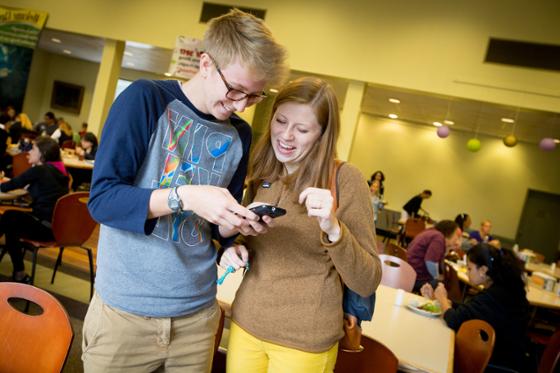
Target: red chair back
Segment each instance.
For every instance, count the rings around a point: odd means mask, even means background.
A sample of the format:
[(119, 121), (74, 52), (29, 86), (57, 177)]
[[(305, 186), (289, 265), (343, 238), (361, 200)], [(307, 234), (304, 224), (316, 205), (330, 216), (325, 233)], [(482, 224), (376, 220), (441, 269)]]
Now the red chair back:
[(390, 242), (386, 244), (386, 245), (383, 253), (389, 255), (397, 257), (407, 262), (407, 250), (393, 243)]
[(29, 153), (25, 152), (22, 152), (17, 154), (12, 157), (12, 177), (15, 177), (20, 175), (30, 168), (31, 168), (31, 166), (28, 161), (27, 154)]
[(444, 284), (447, 291), (449, 299), (457, 303), (461, 303), (463, 300), (463, 294), (461, 290), (460, 284), (457, 272), (450, 264), (444, 263)]
[(347, 352), (339, 349), (338, 355), (334, 371), (336, 373), (393, 373), (397, 372), (398, 366), (398, 359), (390, 349), (381, 343), (362, 334), (361, 344), (365, 349), (359, 352)]
[(405, 238), (411, 240), (413, 239), (421, 232), (426, 229), (426, 224), (424, 220), (420, 218), (409, 218), (406, 222), (405, 224), (404, 231)]
[(380, 254), (379, 256), (382, 266), (382, 275), (381, 284), (394, 288), (401, 289), (411, 293), (415, 283), (417, 275), (414, 269), (405, 261), (397, 257), (384, 254)]
[(538, 369), (538, 373), (552, 373), (557, 372), (560, 365), (560, 328), (553, 335), (548, 342), (542, 355)]
[(56, 203), (53, 215), (52, 228), (55, 239), (58, 245), (63, 247), (74, 246), (81, 246), (91, 235), (96, 226), (96, 222), (92, 219), (87, 207), (87, 200), (89, 197), (89, 192), (78, 192), (68, 194), (60, 198)]
[(484, 372), (492, 354), (495, 341), (495, 332), (492, 326), (486, 322), (481, 320), (470, 320), (463, 323), (460, 327), (456, 335), (455, 344), (454, 369), (454, 373), (480, 373)]
[[(69, 317), (62, 305), (51, 295), (45, 291), (30, 285), (15, 283), (5, 282), (0, 284), (0, 336), (0, 372), (61, 372), (65, 363), (73, 337), (73, 333)], [(43, 313), (38, 315), (31, 315), (25, 314), (14, 308), (7, 301), (11, 298), (20, 298), (34, 302), (42, 308)]]

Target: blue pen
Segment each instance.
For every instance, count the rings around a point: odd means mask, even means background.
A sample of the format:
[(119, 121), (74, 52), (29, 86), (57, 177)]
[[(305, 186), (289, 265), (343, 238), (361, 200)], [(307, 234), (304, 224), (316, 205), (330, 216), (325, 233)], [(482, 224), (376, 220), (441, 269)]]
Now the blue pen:
[(236, 270), (234, 268), (233, 266), (228, 266), (225, 273), (217, 280), (217, 285), (221, 285), (224, 281), (227, 276), (228, 275)]

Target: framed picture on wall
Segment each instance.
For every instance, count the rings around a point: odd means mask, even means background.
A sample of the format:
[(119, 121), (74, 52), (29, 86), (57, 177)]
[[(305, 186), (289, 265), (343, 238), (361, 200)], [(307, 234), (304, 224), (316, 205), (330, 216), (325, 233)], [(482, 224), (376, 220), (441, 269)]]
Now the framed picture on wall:
[(51, 108), (57, 109), (73, 113), (79, 114), (81, 109), (84, 92), (84, 87), (82, 86), (54, 80), (51, 98)]

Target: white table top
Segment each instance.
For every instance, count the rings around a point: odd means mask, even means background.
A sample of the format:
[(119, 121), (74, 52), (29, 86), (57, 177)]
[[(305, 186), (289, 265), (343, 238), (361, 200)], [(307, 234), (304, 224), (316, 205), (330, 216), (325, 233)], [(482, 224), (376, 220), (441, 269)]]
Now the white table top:
[(78, 156), (74, 156), (62, 155), (62, 160), (65, 166), (71, 168), (76, 168), (92, 170), (94, 166), (94, 161), (84, 160), (79, 160)]
[[(543, 288), (535, 284), (531, 281), (529, 281), (529, 285), (526, 289), (527, 293), (527, 299), (531, 305), (541, 307), (557, 309), (560, 309), (560, 296), (553, 292), (544, 290)], [(460, 280), (470, 286), (472, 286), (469, 281), (467, 273), (458, 265), (456, 263), (448, 262), (451, 265), (457, 270), (458, 276)]]
[(560, 268), (555, 268), (554, 272), (551, 269), (550, 264), (545, 264), (543, 263), (537, 264), (529, 262), (525, 264), (525, 270), (528, 272), (542, 272), (549, 275), (556, 277), (558, 279), (560, 279)]
[(22, 196), (27, 194), (29, 192), (25, 189), (16, 189), (5, 193), (1, 192), (0, 193), (0, 200), (14, 200)]
[[(397, 290), (380, 284), (376, 294), (376, 304), (374, 316), (372, 322), (362, 322), (363, 334), (371, 337), (381, 342), (393, 351), (399, 360), (399, 364), (404, 368), (411, 366), (429, 372), (452, 372), (453, 368), (454, 340), (454, 332), (446, 326), (445, 322), (440, 318), (430, 318), (415, 313), (404, 306), (414, 299), (423, 299), (419, 296), (409, 293), (405, 293), (402, 306), (395, 305)], [(218, 292), (217, 297), (219, 301), (228, 304), (232, 303), (242, 278), (242, 271), (238, 271), (229, 275), (222, 285), (218, 286)], [(219, 267), (218, 276), (223, 274), (224, 270)]]

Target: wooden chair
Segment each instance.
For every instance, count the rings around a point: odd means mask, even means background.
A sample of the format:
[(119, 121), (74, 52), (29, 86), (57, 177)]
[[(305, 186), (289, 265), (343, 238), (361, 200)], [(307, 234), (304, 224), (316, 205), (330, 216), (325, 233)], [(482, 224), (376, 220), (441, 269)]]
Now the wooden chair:
[(484, 372), (492, 354), (495, 341), (495, 332), (492, 326), (486, 322), (481, 320), (470, 320), (463, 323), (457, 332), (455, 342), (454, 369), (454, 373), (480, 373)]
[(398, 366), (398, 359), (391, 350), (379, 342), (362, 334), (361, 345), (365, 348), (360, 352), (347, 352), (339, 349), (336, 364), (334, 370), (335, 373), (392, 373), (397, 372)]
[(382, 275), (381, 284), (389, 286), (393, 288), (402, 289), (408, 292), (411, 292), (415, 283), (417, 275), (414, 269), (406, 261), (394, 256), (384, 254), (380, 254), (379, 257), (381, 261), (382, 269)]
[(560, 365), (560, 328), (553, 335), (548, 342), (545, 349), (540, 361), (538, 369), (538, 373), (551, 373), (558, 372)]
[[(457, 271), (450, 264), (444, 263), (443, 265), (444, 269), (443, 273), (444, 277), (444, 284), (446, 289), (448, 293), (448, 298), (457, 303), (461, 303), (464, 298), (464, 293), (461, 289), (461, 285), (458, 276)], [(466, 289), (466, 286), (463, 287)]]
[(65, 140), (61, 145), (61, 149), (75, 149), (76, 147), (76, 143), (71, 139), (69, 140)]
[(420, 218), (409, 218), (405, 223), (403, 229), (399, 242), (402, 246), (406, 247), (416, 236), (426, 228), (426, 224), (424, 219)]
[[(0, 286), (0, 334), (0, 372), (62, 372), (73, 338), (73, 333), (69, 317), (62, 305), (51, 295), (45, 291), (30, 285), (17, 283), (3, 282)], [(38, 315), (27, 315), (12, 307), (7, 301), (11, 298), (19, 298), (33, 302), (40, 306), (43, 312)]]
[(27, 152), (22, 152), (17, 154), (12, 157), (12, 178), (20, 175), (30, 168), (31, 168), (31, 166), (28, 161), (27, 154)]
[(48, 247), (59, 247), (59, 252), (52, 275), (51, 282), (53, 284), (58, 267), (62, 264), (62, 258), (65, 247), (79, 247), (85, 250), (88, 254), (90, 277), (90, 299), (93, 294), (94, 277), (93, 258), (92, 249), (84, 246), (83, 245), (91, 235), (96, 226), (96, 222), (91, 217), (87, 208), (87, 200), (89, 196), (89, 192), (78, 192), (68, 194), (60, 198), (56, 203), (53, 215), (52, 226), (55, 241), (38, 241), (26, 239), (22, 239), (25, 248), (33, 252), (32, 264), (31, 285), (34, 281), (36, 268), (38, 249)]
[(385, 244), (384, 254), (394, 256), (399, 258), (407, 262), (407, 250), (394, 243), (389, 242)]

